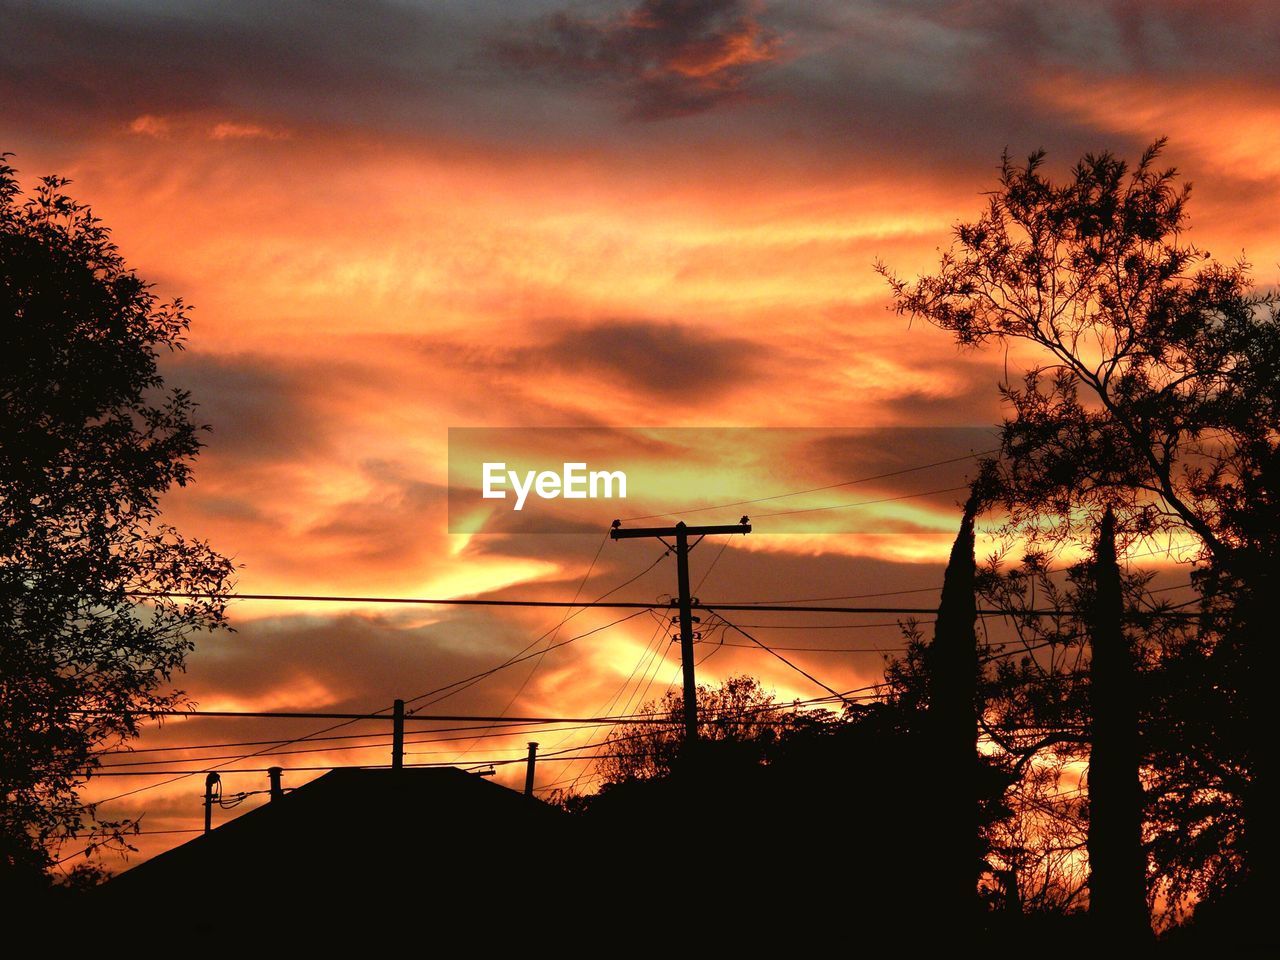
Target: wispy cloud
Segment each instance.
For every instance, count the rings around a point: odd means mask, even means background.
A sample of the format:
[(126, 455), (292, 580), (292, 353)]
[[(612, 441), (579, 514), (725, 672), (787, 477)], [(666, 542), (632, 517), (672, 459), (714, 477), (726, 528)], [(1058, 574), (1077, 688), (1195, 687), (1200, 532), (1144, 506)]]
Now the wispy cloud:
[(168, 137), (171, 131), (171, 124), (168, 118), (151, 114), (143, 114), (135, 118), (129, 125), (130, 132), (138, 135), (159, 138)]
[(210, 121), (204, 117), (185, 115), (162, 115), (147, 113), (136, 116), (128, 125), (129, 132), (139, 136), (161, 139), (176, 137), (217, 141), (252, 140), (286, 140), (292, 137), (292, 132), (282, 127), (241, 120), (222, 120)]
[(272, 140), (287, 139), (291, 136), (288, 131), (252, 123), (228, 121), (221, 121), (213, 125), (208, 132), (208, 137), (213, 140), (267, 139)]

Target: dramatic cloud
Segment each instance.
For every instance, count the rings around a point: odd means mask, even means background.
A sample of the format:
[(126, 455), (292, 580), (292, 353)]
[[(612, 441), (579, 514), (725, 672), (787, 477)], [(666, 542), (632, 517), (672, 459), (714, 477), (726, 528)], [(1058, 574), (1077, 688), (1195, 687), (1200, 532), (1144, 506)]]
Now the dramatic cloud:
[(613, 387), (642, 393), (649, 399), (698, 399), (708, 394), (736, 389), (757, 369), (753, 357), (759, 346), (746, 339), (716, 334), (674, 322), (642, 319), (618, 319), (589, 324), (558, 324), (551, 327), (557, 332), (541, 343), (500, 353), (501, 363), (508, 368), (528, 371), (550, 368)]
[(779, 59), (782, 44), (779, 35), (760, 24), (753, 4), (742, 0), (644, 0), (623, 14), (608, 19), (589, 19), (559, 11), (539, 25), (532, 39), (503, 41), (497, 48), (502, 59), (515, 66), (554, 73), (576, 82), (598, 85), (624, 99), (628, 116), (649, 120), (691, 115), (745, 98), (750, 81), (764, 66)]

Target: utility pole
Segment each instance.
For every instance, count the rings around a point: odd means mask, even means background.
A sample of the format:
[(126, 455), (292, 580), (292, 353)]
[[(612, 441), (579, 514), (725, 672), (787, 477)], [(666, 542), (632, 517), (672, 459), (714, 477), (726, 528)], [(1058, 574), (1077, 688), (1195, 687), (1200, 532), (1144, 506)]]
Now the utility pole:
[(400, 699), (394, 700), (393, 717), (392, 770), (399, 770), (403, 769), (404, 742), (405, 701)]
[(269, 792), (269, 798), (271, 802), (275, 802), (283, 797), (282, 778), (283, 768), (278, 766), (268, 767), (269, 783), (270, 787)]
[(528, 753), (524, 794), (529, 797), (533, 796), (537, 751), (539, 743), (532, 741), (528, 743)]
[[(672, 602), (678, 604), (683, 682), (683, 705), (686, 743), (694, 743), (698, 739), (696, 689), (693, 647), (694, 641), (692, 607), (694, 600), (690, 594), (688, 559), (689, 552), (705, 535), (746, 534), (752, 531), (748, 517), (744, 516), (738, 525), (687, 526), (682, 520), (672, 527), (621, 529), (621, 521), (615, 520), (610, 533), (611, 539), (652, 538), (661, 539), (677, 556), (678, 600)], [(689, 541), (690, 534), (699, 537), (691, 547)], [(674, 546), (663, 538), (674, 537)]]
[(204, 834), (210, 833), (212, 828), (212, 809), (216, 796), (220, 794), (220, 775), (215, 772), (210, 772), (206, 775), (204, 805), (205, 809), (204, 826)]

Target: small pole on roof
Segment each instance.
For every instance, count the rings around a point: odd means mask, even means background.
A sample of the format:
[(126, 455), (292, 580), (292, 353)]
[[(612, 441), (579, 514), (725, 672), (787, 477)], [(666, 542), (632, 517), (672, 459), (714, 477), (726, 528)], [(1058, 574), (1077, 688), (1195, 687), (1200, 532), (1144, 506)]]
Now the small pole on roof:
[(404, 744), (405, 701), (397, 698), (394, 702), (393, 724), (392, 769), (399, 770), (403, 769)]
[(528, 744), (528, 752), (524, 793), (527, 796), (533, 796), (537, 751), (539, 743), (531, 741)]
[(215, 772), (209, 772), (206, 777), (204, 803), (204, 834), (210, 833), (212, 828), (212, 810), (215, 799), (219, 799), (221, 795), (221, 786), (220, 775)]
[(270, 785), (269, 798), (271, 802), (275, 802), (283, 797), (282, 778), (283, 768), (278, 766), (268, 767), (268, 772)]

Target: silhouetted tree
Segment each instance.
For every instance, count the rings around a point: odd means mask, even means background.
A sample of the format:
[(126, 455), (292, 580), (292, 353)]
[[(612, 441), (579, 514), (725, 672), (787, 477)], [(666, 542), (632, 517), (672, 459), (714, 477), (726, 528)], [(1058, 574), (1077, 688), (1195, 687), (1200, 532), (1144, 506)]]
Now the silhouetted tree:
[[(181, 704), (181, 694), (162, 690), (174, 671), (181, 669), (195, 632), (223, 626), (223, 599), (233, 567), (204, 543), (187, 539), (160, 521), (159, 498), (167, 489), (190, 482), (192, 461), (201, 445), (189, 394), (166, 388), (157, 368), (158, 351), (180, 348), (189, 322), (181, 300), (163, 304), (125, 264), (101, 222), (64, 192), (65, 179), (46, 176), (24, 199), (14, 169), (0, 158), (0, 796), (0, 884), (10, 891), (36, 882), (67, 841), (123, 842), (131, 823), (99, 819), (79, 802), (79, 789), (97, 764), (96, 751), (135, 736), (139, 712)], [(131, 591), (211, 592), (213, 599), (181, 601), (156, 597), (140, 608)]]
[[(730, 677), (718, 686), (698, 685), (699, 762), (756, 764), (767, 761), (789, 734), (821, 723), (832, 722), (835, 716), (824, 711), (796, 711), (785, 707), (753, 677), (744, 675)], [(662, 721), (620, 724), (602, 746), (603, 759), (596, 765), (603, 785), (670, 776), (685, 759), (682, 692), (672, 690), (658, 703), (646, 704), (641, 713)]]
[(971, 929), (977, 904), (976, 894), (980, 860), (977, 771), (978, 699), (979, 666), (975, 631), (976, 611), (976, 569), (974, 553), (974, 522), (980, 500), (976, 492), (968, 500), (947, 567), (932, 642), (925, 657), (928, 670), (928, 725), (934, 749), (941, 796), (934, 840), (937, 847), (937, 868), (929, 876), (948, 923)]
[(1090, 868), (1090, 911), (1101, 931), (1120, 941), (1135, 942), (1150, 935), (1146, 895), (1146, 857), (1143, 847), (1143, 792), (1140, 776), (1141, 756), (1138, 725), (1139, 712), (1132, 650), (1124, 629), (1124, 610), (1121, 577), (1116, 557), (1113, 513), (1108, 507), (1101, 523), (1093, 566), (1093, 594), (1087, 619), (1091, 651), (1089, 698), (1092, 716), (1088, 778), (1089, 800), (1088, 845)]
[[(980, 690), (982, 727), (993, 748), (991, 759), (1008, 767), (1013, 779), (1006, 799), (1014, 816), (999, 823), (991, 839), (997, 873), (1007, 875), (1027, 911), (1067, 912), (1083, 907), (1089, 886), (1089, 862), (1084, 858), (1093, 816), (1112, 804), (1095, 794), (1095, 745), (1118, 725), (1092, 687), (1095, 667), (1106, 671), (1107, 650), (1115, 651), (1099, 624), (1098, 566), (1092, 558), (1055, 571), (1045, 554), (1034, 550), (1010, 567), (997, 552), (978, 573), (978, 591), (984, 605), (1009, 611), (992, 640), (985, 626), (978, 646), (984, 666)], [(1148, 885), (1166, 908), (1162, 923), (1225, 880), (1220, 859), (1233, 857), (1231, 845), (1217, 842), (1233, 833), (1231, 798), (1212, 785), (1230, 782), (1230, 767), (1222, 764), (1231, 747), (1210, 747), (1211, 730), (1221, 730), (1222, 705), (1212, 699), (1197, 702), (1194, 691), (1205, 670), (1199, 629), (1178, 617), (1180, 610), (1166, 595), (1147, 592), (1153, 574), (1115, 569), (1119, 575), (1121, 644), (1129, 659), (1128, 692), (1118, 697), (1107, 678), (1101, 684), (1108, 704), (1119, 700), (1121, 738), (1101, 747), (1104, 755), (1120, 744), (1130, 773), (1139, 774), (1147, 789), (1120, 795), (1141, 805), (1138, 815), (1129, 806), (1129, 822), (1145, 823), (1151, 866)], [(1143, 916), (1136, 896), (1128, 897), (1129, 917)], [(1122, 733), (1136, 727), (1144, 732), (1136, 744)], [(1127, 832), (1129, 854), (1135, 853), (1140, 837)]]
[[(1178, 736), (1220, 687), (1234, 692), (1221, 720), (1240, 733), (1232, 759), (1223, 743), (1213, 753), (1248, 772), (1233, 782), (1246, 815), (1243, 835), (1230, 837), (1230, 856), (1246, 862), (1256, 913), (1273, 900), (1280, 847), (1276, 825), (1276, 739), (1263, 668), (1271, 631), (1266, 611), (1271, 573), (1280, 561), (1277, 431), (1280, 420), (1280, 323), (1276, 295), (1255, 290), (1246, 263), (1225, 266), (1185, 240), (1188, 187), (1178, 187), (1176, 170), (1156, 168), (1162, 140), (1147, 150), (1134, 168), (1109, 153), (1085, 156), (1062, 184), (1044, 175), (1042, 151), (1020, 166), (1005, 157), (998, 187), (978, 221), (960, 225), (937, 273), (910, 284), (889, 275), (897, 309), (953, 331), (961, 345), (1025, 341), (1042, 351), (1046, 360), (1029, 368), (1020, 384), (1000, 388), (1013, 413), (1004, 424), (998, 467), (999, 500), (1010, 512), (1012, 528), (1034, 541), (1089, 543), (1104, 505), (1115, 504), (1119, 531), (1128, 539), (1189, 532), (1199, 544), (1206, 614), (1196, 648), (1203, 656), (1199, 697), (1192, 672), (1183, 672), (1176, 708), (1164, 716), (1160, 736)], [(1176, 751), (1171, 747), (1152, 752), (1166, 762)]]

